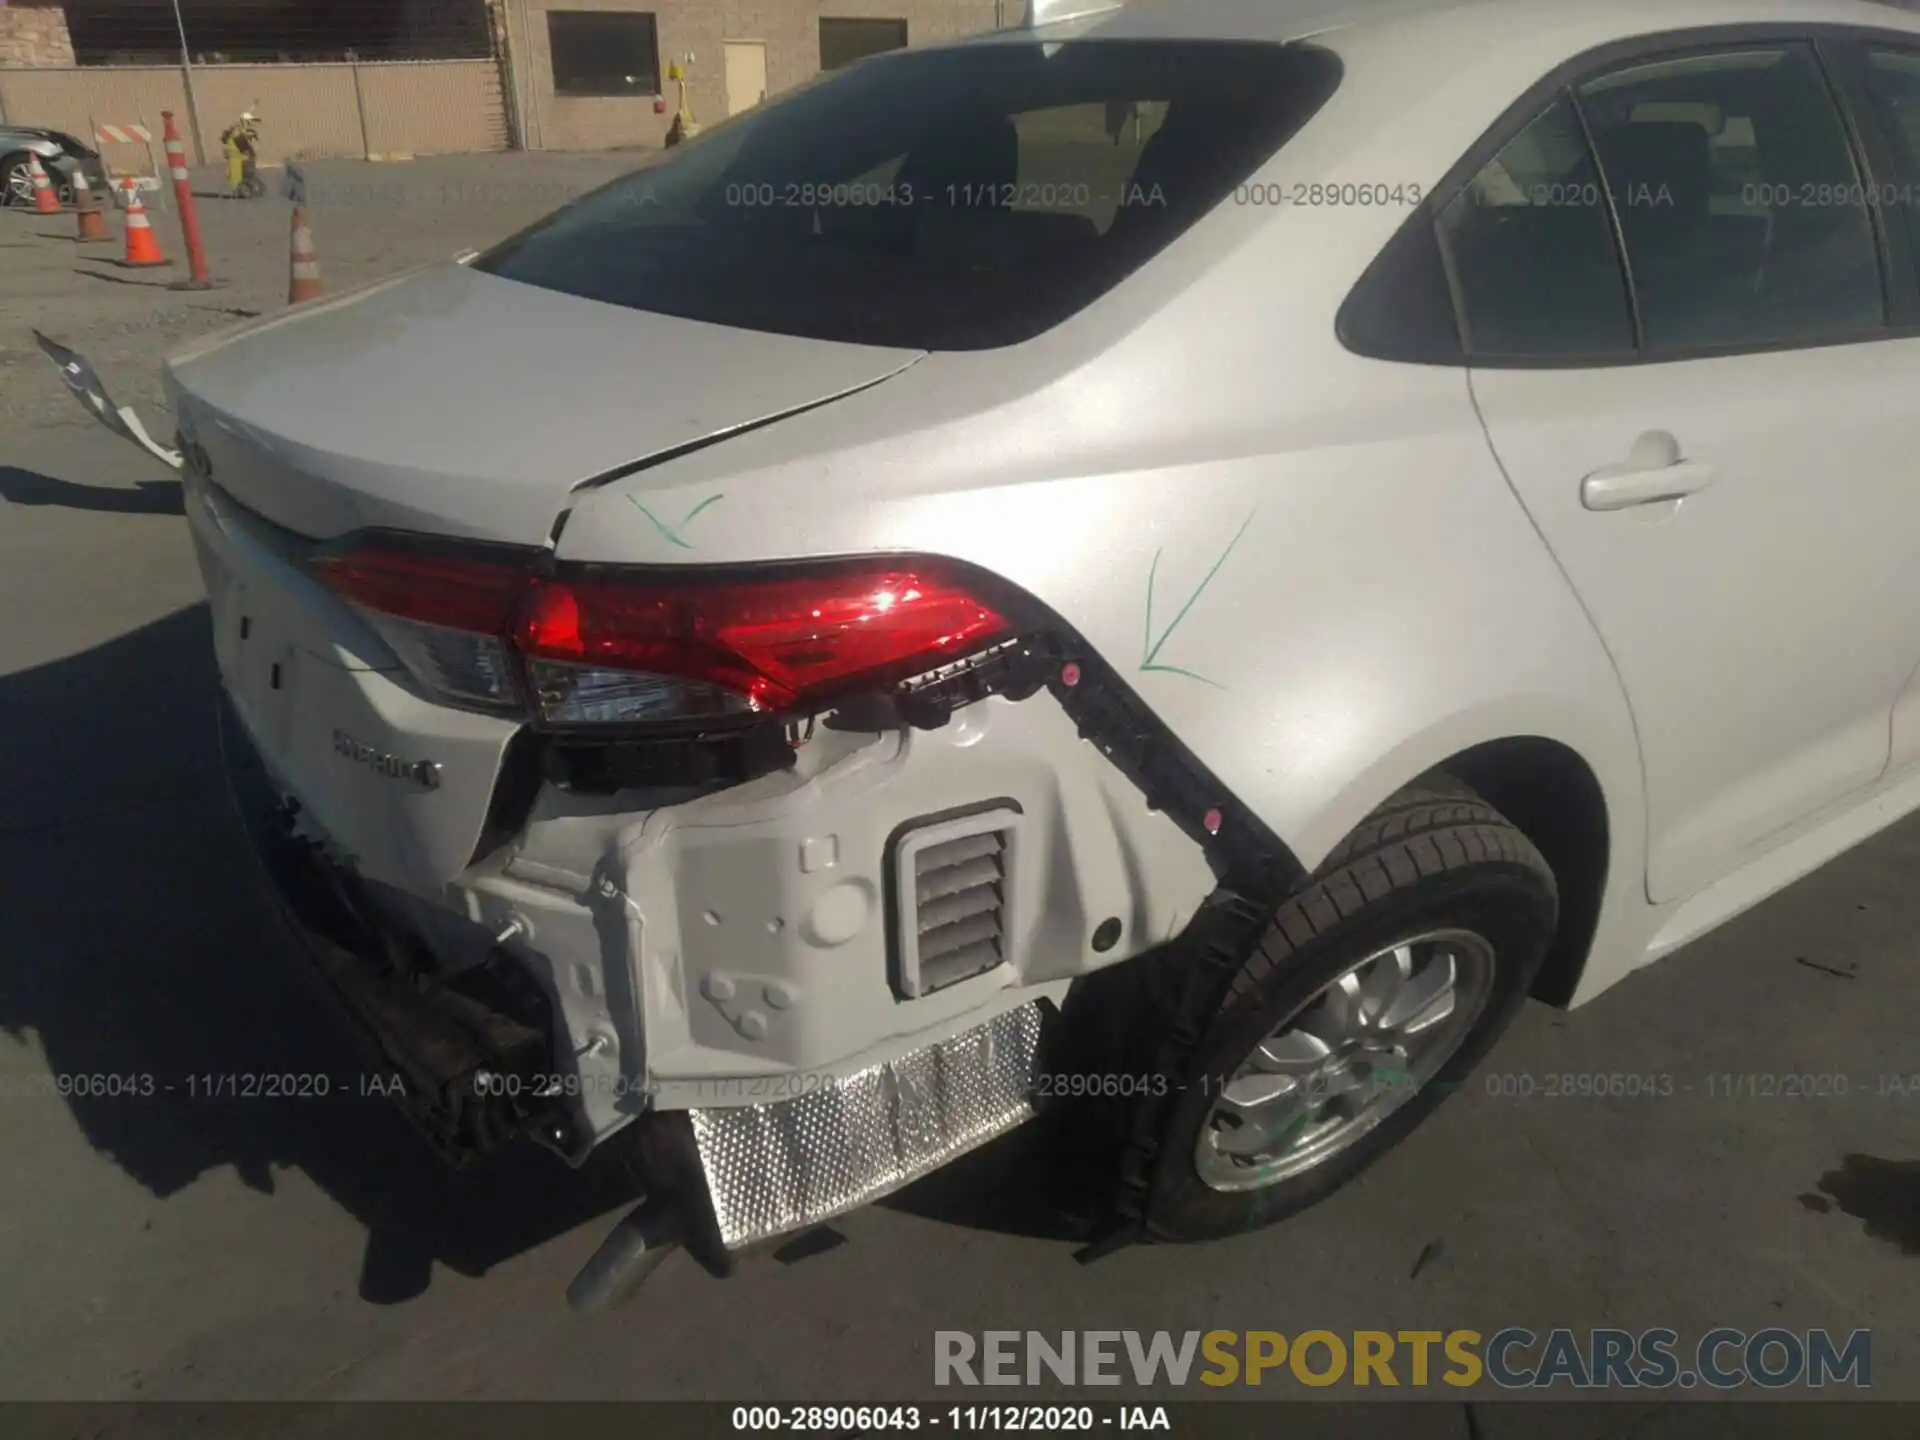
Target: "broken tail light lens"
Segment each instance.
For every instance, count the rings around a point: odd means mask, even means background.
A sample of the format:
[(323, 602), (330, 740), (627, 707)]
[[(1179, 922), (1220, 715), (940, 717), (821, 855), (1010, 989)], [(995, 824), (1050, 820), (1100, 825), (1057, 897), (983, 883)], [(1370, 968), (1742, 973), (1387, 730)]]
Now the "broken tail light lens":
[(521, 694), (506, 634), (528, 579), (518, 563), (425, 551), (367, 547), (324, 556), (315, 569), (329, 588), (356, 606), (417, 681), (432, 694), (460, 704), (495, 710), (520, 708)]
[(520, 702), (519, 683), (542, 721), (557, 725), (631, 724), (812, 710), (851, 694), (937, 668), (1008, 637), (1010, 622), (942, 561), (893, 557), (770, 578), (694, 577), (665, 581), (658, 569), (625, 574), (602, 567), (583, 575), (538, 576), (521, 564), (362, 548), (321, 562), (326, 583), (367, 612), (417, 679), (448, 699), (491, 706)]

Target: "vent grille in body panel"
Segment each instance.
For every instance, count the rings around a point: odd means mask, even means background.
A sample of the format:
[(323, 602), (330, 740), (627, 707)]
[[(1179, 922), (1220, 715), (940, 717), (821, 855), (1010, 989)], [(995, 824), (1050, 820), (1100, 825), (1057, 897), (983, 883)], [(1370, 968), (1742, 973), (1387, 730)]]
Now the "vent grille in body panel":
[(897, 839), (895, 856), (898, 980), (899, 992), (907, 999), (925, 995), (989, 972), (1010, 960), (1010, 896), (1017, 811), (998, 808), (955, 820), (929, 823)]

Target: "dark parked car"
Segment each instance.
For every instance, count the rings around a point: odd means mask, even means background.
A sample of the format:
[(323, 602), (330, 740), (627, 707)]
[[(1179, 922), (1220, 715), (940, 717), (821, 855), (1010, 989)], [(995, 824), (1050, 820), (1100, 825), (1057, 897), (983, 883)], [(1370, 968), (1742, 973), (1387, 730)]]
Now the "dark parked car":
[(106, 169), (98, 153), (73, 135), (42, 127), (0, 124), (0, 206), (30, 206), (33, 202), (29, 164), (31, 156), (37, 155), (63, 205), (71, 203), (75, 170), (84, 170), (89, 187), (104, 193), (107, 183)]

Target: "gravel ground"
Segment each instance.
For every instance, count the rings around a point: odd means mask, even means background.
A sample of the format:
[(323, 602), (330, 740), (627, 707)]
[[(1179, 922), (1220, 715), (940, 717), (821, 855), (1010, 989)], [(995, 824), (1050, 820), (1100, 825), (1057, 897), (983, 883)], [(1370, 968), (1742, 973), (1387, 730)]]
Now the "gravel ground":
[[(155, 360), (175, 346), (251, 316), (285, 308), (288, 280), (289, 206), (281, 197), (284, 171), (265, 170), (270, 198), (242, 202), (220, 196), (221, 173), (196, 169), (193, 184), (214, 290), (178, 292), (168, 287), (190, 275), (172, 193), (144, 195), (153, 232), (170, 264), (166, 269), (124, 269), (119, 216), (108, 219), (115, 243), (77, 246), (73, 216), (41, 217), (15, 210), (0, 211), (0, 404), (15, 423), (86, 425), (42, 359), (28, 332), (38, 329), (82, 351), (99, 367), (121, 403), (159, 404)], [(609, 154), (446, 156), (393, 164), (319, 160), (305, 166), (307, 210), (325, 285), (332, 292), (495, 241), (649, 158), (650, 151)]]

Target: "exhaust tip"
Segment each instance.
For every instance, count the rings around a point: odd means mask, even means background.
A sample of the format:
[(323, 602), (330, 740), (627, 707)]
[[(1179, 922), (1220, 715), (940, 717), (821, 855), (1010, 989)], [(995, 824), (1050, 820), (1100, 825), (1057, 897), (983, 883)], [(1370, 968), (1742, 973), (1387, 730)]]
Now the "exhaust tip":
[(579, 1314), (601, 1314), (614, 1308), (632, 1296), (684, 1240), (684, 1229), (679, 1210), (662, 1199), (644, 1199), (613, 1229), (567, 1287), (568, 1304)]

